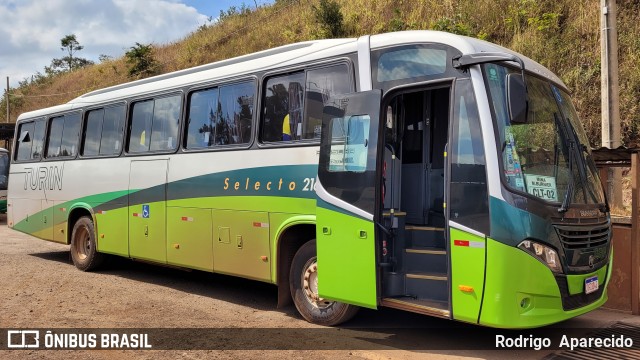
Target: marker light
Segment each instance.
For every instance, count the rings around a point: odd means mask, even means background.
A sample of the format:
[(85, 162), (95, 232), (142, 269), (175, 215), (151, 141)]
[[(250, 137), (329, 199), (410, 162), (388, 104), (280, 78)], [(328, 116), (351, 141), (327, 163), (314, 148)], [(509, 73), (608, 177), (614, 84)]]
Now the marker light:
[(526, 240), (518, 245), (518, 247), (531, 255), (549, 267), (553, 272), (558, 273), (562, 273), (562, 269), (560, 261), (556, 251), (548, 246), (529, 240)]

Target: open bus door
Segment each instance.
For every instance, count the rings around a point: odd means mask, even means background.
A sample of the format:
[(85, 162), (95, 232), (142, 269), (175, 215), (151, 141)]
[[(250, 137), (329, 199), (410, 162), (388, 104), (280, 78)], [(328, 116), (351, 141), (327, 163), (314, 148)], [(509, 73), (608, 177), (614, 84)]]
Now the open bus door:
[(371, 308), (377, 308), (376, 230), (374, 218), (376, 203), (381, 196), (380, 189), (377, 185), (377, 166), (378, 162), (381, 90), (369, 91), (338, 96), (331, 99), (324, 108), (318, 172), (317, 195), (317, 228), (318, 290), (320, 297)]

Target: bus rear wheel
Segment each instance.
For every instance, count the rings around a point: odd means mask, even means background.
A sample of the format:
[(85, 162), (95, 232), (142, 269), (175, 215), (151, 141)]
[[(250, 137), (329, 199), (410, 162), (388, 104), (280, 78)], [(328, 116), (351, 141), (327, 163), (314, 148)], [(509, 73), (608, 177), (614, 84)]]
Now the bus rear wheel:
[(308, 321), (312, 323), (328, 326), (338, 325), (352, 318), (358, 312), (358, 307), (356, 306), (321, 298), (318, 294), (318, 289), (316, 241), (312, 240), (303, 245), (297, 252), (294, 257), (290, 271), (290, 286), (291, 294), (298, 312)]
[(87, 216), (83, 216), (75, 222), (72, 232), (70, 252), (74, 265), (79, 269), (83, 271), (89, 271), (94, 270), (100, 266), (104, 261), (105, 255), (97, 251), (97, 245), (95, 237), (95, 231), (93, 222), (91, 218)]

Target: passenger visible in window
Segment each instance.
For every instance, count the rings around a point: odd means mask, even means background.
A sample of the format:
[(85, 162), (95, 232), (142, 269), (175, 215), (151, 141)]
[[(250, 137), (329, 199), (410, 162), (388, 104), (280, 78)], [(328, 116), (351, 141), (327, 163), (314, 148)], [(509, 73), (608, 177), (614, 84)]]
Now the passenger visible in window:
[(290, 122), (290, 118), (289, 114), (286, 114), (283, 120), (282, 133), (282, 140), (284, 141), (288, 141), (292, 140), (291, 132), (290, 127), (291, 129)]

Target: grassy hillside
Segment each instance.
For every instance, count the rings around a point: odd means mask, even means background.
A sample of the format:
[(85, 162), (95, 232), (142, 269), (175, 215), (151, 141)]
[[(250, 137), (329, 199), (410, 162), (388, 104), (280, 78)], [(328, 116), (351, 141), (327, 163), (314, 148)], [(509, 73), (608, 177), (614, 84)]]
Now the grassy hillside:
[[(570, 1), (564, 0), (337, 0), (344, 20), (344, 35), (349, 37), (408, 29), (438, 29), (485, 39), (516, 50), (547, 66), (564, 80), (573, 92), (577, 108), (582, 117), (593, 146), (600, 144), (600, 89), (599, 0)], [(161, 72), (173, 71), (294, 42), (325, 37), (326, 32), (317, 23), (313, 7), (318, 5), (319, 0), (278, 0), (274, 5), (255, 9), (244, 8), (229, 11), (217, 23), (203, 26), (176, 43), (154, 46), (154, 56)], [(125, 61), (122, 57), (65, 74), (43, 78), (13, 90), (11, 121), (15, 121), (18, 113), (65, 102), (81, 94), (95, 89), (133, 80), (129, 77)], [(640, 7), (636, 1), (619, 2), (618, 30), (620, 51), (621, 112), (624, 142), (628, 146), (636, 145), (639, 137), (637, 100), (640, 96), (640, 72), (636, 71), (636, 65), (640, 59)], [(0, 114), (5, 114), (5, 104), (1, 103)], [(83, 44), (88, 49), (92, 44)]]

